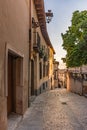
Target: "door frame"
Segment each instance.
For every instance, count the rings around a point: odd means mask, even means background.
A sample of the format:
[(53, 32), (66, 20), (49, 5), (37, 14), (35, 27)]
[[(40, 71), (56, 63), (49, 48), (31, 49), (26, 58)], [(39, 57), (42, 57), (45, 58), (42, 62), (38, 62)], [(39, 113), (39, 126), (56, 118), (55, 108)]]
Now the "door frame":
[[(19, 81), (20, 79), (20, 85), (18, 86), (24, 86), (24, 82), (23, 78), (24, 80), (23, 75), (23, 63), (24, 55), (21, 53), (16, 49), (12, 46), (10, 44), (6, 43), (5, 50), (5, 54), (6, 52), (5, 57), (5, 95), (7, 98), (8, 94), (8, 55), (10, 52), (13, 56), (17, 56), (19, 59), (19, 61), (18, 61), (20, 64), (20, 69), (21, 71), (20, 74), (21, 72), (20, 76), (21, 74)], [(21, 114), (23, 112), (17, 112)], [(24, 87), (20, 88), (23, 89), (23, 88)], [(22, 89), (21, 91), (23, 91)], [(18, 111), (19, 111), (19, 110), (18, 109)]]

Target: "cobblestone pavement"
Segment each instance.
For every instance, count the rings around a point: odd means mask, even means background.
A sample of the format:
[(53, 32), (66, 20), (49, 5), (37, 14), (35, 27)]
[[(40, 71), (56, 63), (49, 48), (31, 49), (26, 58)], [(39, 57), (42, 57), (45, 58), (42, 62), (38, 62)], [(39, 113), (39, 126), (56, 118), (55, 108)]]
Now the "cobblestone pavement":
[(36, 98), (33, 103), (32, 103), (30, 108), (28, 109), (23, 118), (23, 119), (16, 129), (17, 130), (87, 130), (87, 98), (78, 95), (73, 93), (68, 92), (64, 89), (57, 89), (49, 91), (48, 91), (36, 97)]

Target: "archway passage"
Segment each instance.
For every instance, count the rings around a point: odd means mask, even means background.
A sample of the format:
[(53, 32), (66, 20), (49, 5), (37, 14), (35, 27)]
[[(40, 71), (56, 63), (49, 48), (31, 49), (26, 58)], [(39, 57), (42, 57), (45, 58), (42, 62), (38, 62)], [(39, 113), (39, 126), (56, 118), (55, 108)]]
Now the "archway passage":
[(7, 103), (7, 112), (8, 116), (11, 112), (16, 112), (16, 60), (15, 56), (14, 56), (9, 53), (8, 56), (8, 90)]

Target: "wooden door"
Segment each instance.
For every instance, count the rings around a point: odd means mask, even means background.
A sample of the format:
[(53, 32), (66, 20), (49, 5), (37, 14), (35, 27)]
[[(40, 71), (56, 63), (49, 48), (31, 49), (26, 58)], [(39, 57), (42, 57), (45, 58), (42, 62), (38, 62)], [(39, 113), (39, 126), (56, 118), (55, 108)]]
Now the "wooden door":
[(7, 104), (7, 112), (8, 116), (11, 112), (15, 112), (15, 72), (14, 74), (15, 70), (15, 67), (14, 63), (15, 59), (10, 53), (8, 56), (8, 91)]

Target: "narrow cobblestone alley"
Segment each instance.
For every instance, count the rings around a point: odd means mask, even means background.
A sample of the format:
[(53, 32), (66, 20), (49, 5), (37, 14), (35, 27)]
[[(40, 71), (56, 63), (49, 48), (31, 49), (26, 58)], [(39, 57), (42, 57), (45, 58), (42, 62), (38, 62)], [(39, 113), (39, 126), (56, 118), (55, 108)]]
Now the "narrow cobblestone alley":
[(22, 121), (19, 124), (15, 130), (87, 130), (87, 98), (78, 95), (73, 93), (68, 92), (64, 89), (57, 89), (49, 91), (48, 91), (36, 97), (36, 98), (32, 104), (31, 105), (31, 106), (27, 111), (24, 116)]

